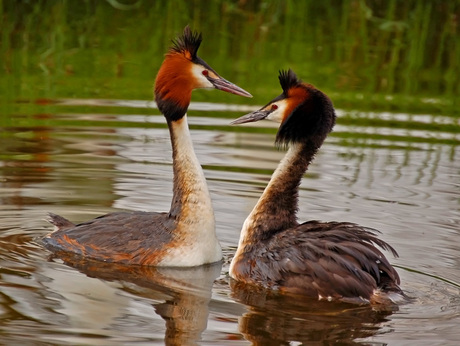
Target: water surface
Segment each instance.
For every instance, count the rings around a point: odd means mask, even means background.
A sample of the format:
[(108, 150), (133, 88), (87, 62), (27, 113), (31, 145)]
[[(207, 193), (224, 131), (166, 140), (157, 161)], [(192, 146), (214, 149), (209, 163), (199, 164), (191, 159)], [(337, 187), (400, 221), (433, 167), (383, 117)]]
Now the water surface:
[[(403, 289), (415, 300), (393, 311), (375, 311), (367, 307), (319, 303), (313, 300), (297, 301), (230, 285), (227, 267), (236, 247), (242, 223), (256, 202), (283, 153), (273, 148), (274, 128), (269, 122), (239, 127), (227, 126), (230, 117), (236, 118), (241, 112), (215, 110), (223, 105), (197, 104), (198, 111), (192, 103), (189, 119), (197, 155), (205, 170), (216, 213), (217, 232), (225, 253), (224, 264), (190, 270), (173, 270), (146, 268), (126, 268), (52, 257), (38, 242), (52, 228), (43, 220), (48, 210), (78, 222), (115, 210), (169, 210), (172, 184), (171, 150), (168, 131), (160, 115), (147, 116), (136, 114), (135, 109), (126, 114), (99, 112), (95, 105), (91, 112), (59, 113), (59, 105), (65, 106), (67, 101), (55, 101), (55, 113), (40, 113), (41, 106), (28, 106), (34, 114), (10, 114), (19, 124), (24, 116), (34, 118), (38, 125), (5, 127), (2, 131), (1, 189), (1, 306), (2, 336), (5, 342), (102, 344), (115, 343), (163, 343), (164, 338), (171, 343), (198, 340), (205, 344), (245, 344), (249, 342), (335, 340), (359, 342), (396, 343), (423, 340), (431, 344), (453, 344), (458, 337), (455, 325), (460, 322), (459, 276), (459, 151), (456, 145), (444, 144), (445, 140), (459, 142), (458, 134), (440, 132), (435, 136), (425, 136), (423, 132), (366, 126), (362, 127), (339, 125), (327, 140), (301, 184), (299, 220), (313, 219), (349, 221), (380, 229), (382, 238), (398, 250), (400, 257), (391, 259), (401, 275)], [(370, 139), (368, 133), (384, 134), (382, 138)], [(84, 126), (75, 123), (85, 119), (92, 125)], [(125, 104), (112, 101), (113, 110)], [(139, 101), (137, 107), (147, 106), (151, 103)], [(268, 133), (256, 133), (265, 127)], [(117, 121), (118, 126), (106, 125)]]
[[(460, 128), (458, 106), (460, 84), (459, 1), (334, 1), (313, 2), (275, 1), (170, 1), (140, 2), (94, 1), (76, 2), (60, 1), (1, 2), (0, 127), (0, 340), (2, 344), (46, 345), (168, 344), (251, 345), (332, 343), (457, 345), (460, 335)], [(229, 122), (280, 94), (276, 71), (289, 67), (328, 94), (337, 108), (338, 122), (303, 179), (300, 189), (299, 220), (350, 221), (381, 230), (381, 238), (395, 247), (401, 257), (389, 258), (401, 275), (402, 287), (413, 300), (390, 311), (283, 297), (267, 292), (250, 290), (230, 282), (227, 268), (236, 248), (242, 223), (257, 201), (284, 152), (274, 148), (275, 125), (267, 122), (229, 127)], [(77, 258), (56, 258), (41, 246), (40, 239), (52, 229), (43, 219), (50, 210), (78, 223), (114, 210), (168, 211), (172, 194), (171, 148), (166, 123), (152, 101), (151, 87), (169, 41), (188, 24), (204, 33), (200, 55), (221, 74), (254, 94), (251, 100), (215, 91), (195, 91), (189, 113), (192, 137), (212, 195), (219, 238), (224, 250), (224, 263), (187, 270), (134, 268), (83, 261)]]

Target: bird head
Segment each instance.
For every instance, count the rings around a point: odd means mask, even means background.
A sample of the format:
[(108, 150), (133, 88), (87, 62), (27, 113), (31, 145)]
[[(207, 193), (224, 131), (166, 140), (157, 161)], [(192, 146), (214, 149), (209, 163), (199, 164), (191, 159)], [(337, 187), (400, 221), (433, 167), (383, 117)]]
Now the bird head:
[(202, 34), (194, 32), (186, 25), (182, 35), (173, 40), (173, 44), (168, 51), (157, 75), (154, 89), (155, 99), (161, 112), (164, 114), (167, 119), (173, 121), (182, 118), (186, 112), (191, 99), (191, 92), (195, 89), (203, 88), (206, 89), (217, 89), (234, 94), (247, 97), (252, 97), (252, 95), (236, 85), (223, 78), (203, 60), (196, 55), (202, 41)]
[(265, 119), (281, 123), (276, 138), (276, 143), (281, 145), (285, 144), (311, 141), (317, 147), (321, 146), (322, 142), (331, 131), (335, 123), (336, 115), (331, 100), (322, 92), (312, 85), (302, 82), (291, 69), (284, 71), (280, 71), (279, 76), (280, 83), (283, 90), (282, 94), (272, 100), (261, 109), (245, 115), (233, 121), (232, 124), (239, 124), (258, 121)]

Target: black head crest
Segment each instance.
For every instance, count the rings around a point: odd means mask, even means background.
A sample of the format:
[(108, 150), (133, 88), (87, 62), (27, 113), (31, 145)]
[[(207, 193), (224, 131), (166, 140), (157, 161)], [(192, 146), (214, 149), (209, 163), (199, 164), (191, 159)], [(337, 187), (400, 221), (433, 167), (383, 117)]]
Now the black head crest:
[(191, 60), (196, 59), (197, 55), (198, 48), (199, 48), (202, 41), (202, 34), (197, 32), (192, 31), (188, 25), (184, 29), (183, 34), (172, 41), (174, 43), (170, 49), (171, 52), (175, 52), (180, 53), (189, 52)]
[(287, 93), (289, 89), (302, 83), (302, 82), (297, 76), (291, 69), (287, 70), (280, 70), (279, 73), (279, 81), (284, 93), (287, 94)]

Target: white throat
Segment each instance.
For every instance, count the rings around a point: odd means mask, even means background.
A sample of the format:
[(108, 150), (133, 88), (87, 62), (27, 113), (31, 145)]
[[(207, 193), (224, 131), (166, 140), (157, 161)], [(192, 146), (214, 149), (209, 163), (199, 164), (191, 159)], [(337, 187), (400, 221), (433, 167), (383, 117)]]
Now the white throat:
[[(215, 221), (211, 198), (203, 171), (195, 153), (187, 121), (187, 117), (185, 114), (182, 120), (170, 123), (173, 146), (174, 174), (174, 192), (175, 198), (180, 198), (180, 212), (178, 216), (177, 235), (179, 242), (175, 248), (169, 250), (169, 255), (164, 258), (161, 265), (168, 265), (179, 266), (182, 262), (187, 265), (217, 262), (222, 258), (221, 248), (215, 233)], [(176, 190), (180, 192), (176, 197)]]

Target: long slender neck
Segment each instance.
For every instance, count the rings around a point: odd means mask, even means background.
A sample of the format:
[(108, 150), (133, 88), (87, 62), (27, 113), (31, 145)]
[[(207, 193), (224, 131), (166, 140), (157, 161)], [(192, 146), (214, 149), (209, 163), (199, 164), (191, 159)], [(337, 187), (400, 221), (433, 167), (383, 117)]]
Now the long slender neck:
[(194, 151), (190, 133), (187, 121), (187, 114), (180, 119), (175, 121), (168, 121), (168, 125), (172, 144), (174, 181), (173, 184), (173, 199), (171, 204), (170, 215), (178, 220), (183, 221), (190, 224), (202, 222), (205, 214), (214, 223), (214, 218), (212, 205), (204, 174)]
[(297, 219), (296, 215), (298, 208), (298, 189), (303, 175), (307, 169), (318, 148), (311, 142), (306, 143), (295, 143), (291, 145), (287, 153), (278, 166), (272, 176), (270, 181), (256, 205), (246, 220), (241, 236), (240, 241), (245, 242), (244, 237), (252, 243), (253, 241), (265, 239), (270, 235), (280, 230), (286, 229), (297, 225)]

